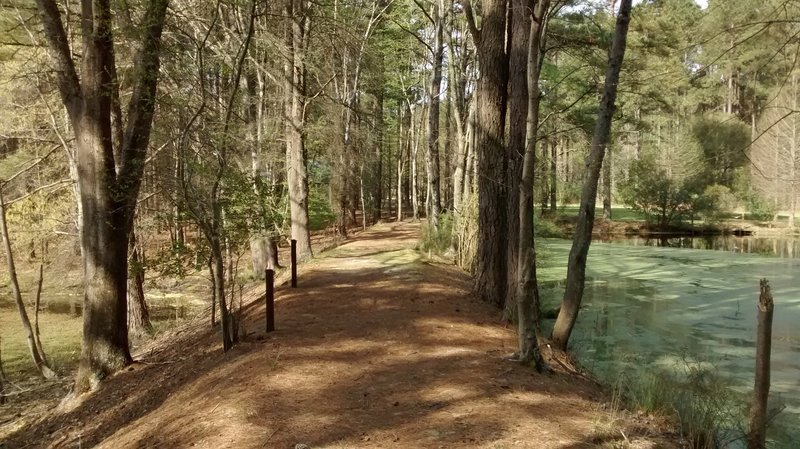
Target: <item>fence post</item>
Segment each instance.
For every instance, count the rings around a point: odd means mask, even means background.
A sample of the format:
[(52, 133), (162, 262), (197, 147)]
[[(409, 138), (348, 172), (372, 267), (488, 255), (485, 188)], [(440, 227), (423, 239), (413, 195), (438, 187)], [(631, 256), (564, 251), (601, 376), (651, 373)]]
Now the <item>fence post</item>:
[(767, 408), (770, 383), (770, 364), (772, 327), (774, 307), (773, 299), (767, 279), (761, 279), (760, 284), (760, 295), (758, 301), (756, 355), (754, 391), (749, 420), (748, 449), (764, 449), (766, 441)]
[(291, 242), (291, 288), (297, 288), (297, 254), (296, 247), (297, 243), (296, 239), (292, 239)]
[(265, 277), (266, 281), (266, 332), (274, 331), (275, 327), (274, 320), (274, 270), (267, 268)]

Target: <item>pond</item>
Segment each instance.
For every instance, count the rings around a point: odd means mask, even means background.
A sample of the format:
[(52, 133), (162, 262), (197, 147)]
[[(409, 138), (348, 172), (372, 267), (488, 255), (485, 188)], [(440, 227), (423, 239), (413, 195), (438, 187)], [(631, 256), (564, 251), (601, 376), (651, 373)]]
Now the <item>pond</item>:
[[(584, 365), (597, 376), (613, 383), (631, 371), (653, 372), (669, 369), (676, 371), (701, 368), (724, 377), (724, 382), (731, 390), (745, 395), (752, 390), (755, 350), (756, 304), (759, 291), (759, 278), (769, 278), (775, 300), (772, 352), (772, 376), (770, 408), (785, 408), (773, 421), (769, 434), (774, 448), (796, 448), (800, 437), (800, 283), (796, 280), (800, 274), (800, 259), (796, 259), (798, 242), (775, 242), (773, 256), (737, 252), (734, 248), (761, 248), (774, 246), (750, 237), (723, 237), (720, 242), (710, 242), (710, 248), (732, 248), (725, 251), (694, 249), (702, 244), (682, 240), (680, 247), (648, 246), (646, 241), (633, 239), (614, 243), (593, 243), (589, 254), (585, 297), (571, 345)], [(544, 239), (538, 242), (543, 263), (539, 275), (544, 307), (557, 306), (562, 296), (570, 240)]]
[(739, 253), (746, 253), (785, 258), (800, 258), (800, 239), (781, 237), (764, 237), (725, 235), (693, 236), (652, 235), (647, 237), (635, 236), (615, 236), (600, 238), (594, 241), (604, 243), (615, 243), (630, 246), (651, 246), (690, 249), (715, 250)]

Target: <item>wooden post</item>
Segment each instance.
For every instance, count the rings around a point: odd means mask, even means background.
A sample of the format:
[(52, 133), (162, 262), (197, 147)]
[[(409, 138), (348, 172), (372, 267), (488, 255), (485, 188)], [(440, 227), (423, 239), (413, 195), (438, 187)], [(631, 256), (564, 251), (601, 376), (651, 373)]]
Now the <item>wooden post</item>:
[(773, 299), (767, 279), (761, 279), (760, 284), (760, 295), (758, 301), (756, 356), (755, 373), (755, 381), (752, 406), (750, 410), (748, 444), (748, 449), (764, 449), (766, 440), (767, 407), (770, 384), (770, 364), (772, 327), (774, 307)]
[(266, 332), (270, 332), (275, 330), (274, 317), (274, 270), (267, 268), (265, 277), (266, 281)]
[(291, 288), (297, 288), (297, 255), (296, 246), (297, 242), (294, 238), (291, 241)]
[(3, 369), (2, 358), (2, 340), (0, 337), (0, 405), (4, 404), (6, 403), (5, 388), (5, 374)]

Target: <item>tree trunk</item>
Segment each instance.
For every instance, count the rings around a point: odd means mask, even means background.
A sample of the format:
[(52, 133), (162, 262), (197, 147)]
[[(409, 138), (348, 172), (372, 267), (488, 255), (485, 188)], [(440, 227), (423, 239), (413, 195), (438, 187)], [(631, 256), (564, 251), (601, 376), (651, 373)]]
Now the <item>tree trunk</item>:
[(603, 214), (602, 216), (604, 220), (611, 220), (612, 217), (611, 212), (611, 208), (612, 176), (612, 158), (611, 149), (607, 147), (608, 156), (604, 158), (602, 171), (603, 185)]
[(561, 139), (557, 138), (551, 145), (550, 170), (550, 180), (549, 184), (550, 202), (550, 209), (554, 216), (557, 211), (557, 175), (558, 177), (557, 168), (558, 170), (557, 162), (559, 143)]
[(287, 176), (291, 222), (291, 237), (297, 241), (297, 258), (301, 260), (313, 257), (310, 238), (308, 207), (308, 175), (306, 162), (304, 130), (305, 78), (305, 35), (308, 31), (308, 17), (302, 0), (287, 0), (287, 7), (289, 13), (287, 18), (290, 22), (289, 38), (291, 53), (290, 76), (287, 76), (287, 131), (286, 142)]
[[(788, 225), (790, 229), (794, 228), (795, 222), (797, 191), (797, 175), (796, 170), (798, 162), (797, 158), (798, 122), (796, 115), (792, 113), (791, 120), (791, 141), (789, 147), (789, 177), (790, 181), (789, 196), (789, 216)], [(792, 73), (792, 86), (793, 110), (797, 111), (798, 105), (798, 84), (797, 73)]]
[(37, 342), (36, 334), (28, 316), (22, 297), (16, 272), (14, 259), (8, 230), (6, 220), (6, 212), (4, 200), (2, 192), (2, 186), (0, 186), (0, 233), (2, 237), (12, 291), (18, 310), (30, 353), (35, 366), (42, 376), (48, 379), (54, 378), (56, 375), (48, 365), (46, 359)]
[(528, 79), (529, 39), (531, 18), (527, 6), (528, 0), (511, 0), (510, 15), (511, 24), (509, 66), (509, 93), (508, 104), (509, 114), (508, 147), (508, 167), (506, 182), (508, 186), (507, 209), (508, 223), (507, 234), (507, 283), (504, 316), (507, 321), (512, 321), (517, 311), (516, 299), (520, 249), (520, 221), (514, 219), (520, 215), (520, 189), (515, 187), (521, 185), (523, 155), (525, 151), (526, 141), (526, 123), (529, 113), (528, 90)]
[(419, 126), (415, 126), (416, 124), (414, 116), (414, 107), (410, 108), (411, 121), (412, 127), (410, 132), (410, 136), (413, 140), (411, 159), (411, 195), (413, 215), (413, 220), (419, 220), (419, 204), (418, 181), (418, 172), (417, 168), (419, 141), (418, 136), (420, 133)]
[(456, 143), (455, 152), (452, 156), (453, 171), (452, 188), (452, 202), (454, 215), (457, 220), (462, 208), (464, 193), (464, 185), (468, 144), (465, 130), (467, 117), (465, 94), (465, 88), (466, 78), (462, 71), (457, 73), (457, 58), (455, 49), (456, 45), (453, 33), (448, 33), (448, 50), (449, 54), (448, 71), (449, 80), (448, 85), (450, 101), (455, 103), (453, 114), (455, 128), (453, 137)]
[(5, 373), (3, 368), (2, 353), (2, 340), (0, 337), (0, 405), (6, 404), (5, 386), (6, 380)]
[(221, 331), (223, 343), (223, 351), (226, 352), (233, 346), (233, 341), (231, 316), (226, 299), (226, 293), (225, 289), (226, 283), (226, 277), (225, 260), (219, 236), (214, 236), (210, 239), (212, 258), (212, 271), (213, 279), (214, 297), (219, 305), (220, 313)]
[(145, 297), (143, 285), (144, 283), (144, 262), (141, 249), (138, 247), (136, 239), (135, 232), (131, 232), (130, 236), (129, 249), (130, 260), (129, 267), (128, 294), (128, 315), (129, 335), (140, 337), (152, 333), (152, 327), (149, 316), (149, 309)]
[[(377, 90), (376, 94), (375, 115), (375, 180), (376, 178), (372, 218), (373, 223), (377, 223), (381, 220), (382, 212), (383, 183), (383, 164), (384, 142), (383, 130), (384, 128), (384, 96), (383, 75), (384, 65), (383, 56), (381, 55), (378, 62), (380, 69), (380, 85)], [(391, 206), (391, 187), (389, 189), (389, 206)], [(389, 187), (393, 177), (389, 176)], [(398, 196), (398, 211), (399, 209), (399, 194)], [(391, 164), (389, 170), (391, 173)], [(400, 134), (402, 136), (402, 129)], [(389, 212), (391, 215), (391, 208)]]
[(477, 85), (476, 123), (475, 132), (478, 176), (476, 180), (478, 187), (478, 238), (475, 291), (481, 299), (502, 308), (506, 297), (507, 279), (507, 209), (505, 181), (507, 170), (507, 156), (504, 146), (505, 118), (507, 94), (508, 63), (505, 51), (506, 19), (506, 0), (484, 0), (482, 4), (482, 30), (476, 28), (469, 1), (463, 4), (468, 12), (471, 33), (476, 44), (481, 75)]
[(112, 107), (117, 89), (115, 76), (116, 68), (110, 6), (109, 2), (83, 2), (81, 6), (83, 45), (81, 75), (78, 75), (58, 6), (54, 0), (36, 0), (50, 52), (56, 68), (59, 90), (76, 136), (76, 160), (83, 224), (81, 231), (84, 268), (83, 346), (75, 385), (76, 395), (95, 388), (101, 379), (132, 362), (128, 346), (127, 318), (128, 236), (132, 227), (133, 215), (142, 178), (154, 111), (162, 31), (168, 4), (168, 0), (149, 0), (142, 20), (141, 41), (133, 67), (133, 87), (126, 116), (127, 122), (121, 139), (115, 139), (112, 130)]
[(396, 186), (397, 208), (396, 221), (402, 221), (403, 217), (403, 197), (402, 193), (404, 170), (404, 162), (406, 150), (405, 145), (406, 140), (404, 137), (404, 132), (407, 132), (407, 128), (403, 128), (406, 121), (406, 114), (404, 114), (404, 108), (402, 102), (398, 107), (398, 142), (397, 140), (398, 151), (396, 176)]
[(766, 445), (767, 408), (770, 384), (770, 363), (773, 315), (774, 309), (774, 302), (767, 279), (761, 279), (760, 284), (760, 294), (758, 304), (758, 318), (756, 352), (755, 381), (754, 389), (753, 402), (750, 409), (748, 443), (748, 449), (764, 449)]
[(208, 268), (210, 277), (211, 287), (211, 295), (210, 318), (211, 326), (212, 328), (216, 326), (216, 314), (217, 304), (216, 297), (217, 293), (216, 284), (214, 272), (214, 261), (213, 257), (208, 257)]
[(248, 142), (250, 146), (250, 155), (251, 159), (250, 172), (252, 183), (252, 188), (257, 204), (258, 216), (248, 218), (249, 241), (253, 274), (256, 279), (264, 279), (269, 257), (268, 252), (268, 241), (265, 236), (270, 225), (267, 221), (267, 212), (264, 203), (264, 193), (261, 171), (262, 162), (261, 157), (262, 134), (261, 129), (263, 102), (260, 83), (256, 72), (252, 70), (247, 73), (245, 80), (247, 89), (247, 113), (245, 117), (248, 133)]
[(430, 103), (428, 111), (428, 137), (426, 153), (427, 182), (429, 198), (427, 211), (429, 224), (433, 233), (438, 235), (439, 229), (439, 217), (441, 209), (440, 188), (439, 132), (440, 126), (440, 101), (444, 47), (443, 33), (444, 25), (444, 17), (443, 0), (439, 0), (432, 6), (432, 15), (434, 29), (433, 64), (429, 86), (429, 97)]
[[(518, 251), (519, 257), (516, 284), (518, 330), (518, 353), (520, 361), (527, 363), (533, 363), (537, 370), (541, 369), (543, 362), (538, 346), (539, 332), (539, 299), (536, 269), (536, 254), (534, 238), (534, 179), (536, 164), (536, 146), (538, 133), (541, 92), (539, 87), (546, 15), (549, 8), (549, 0), (538, 0), (533, 13), (533, 20), (528, 20), (526, 24), (529, 34), (527, 53), (527, 71), (526, 87), (528, 91), (526, 114), (526, 138), (523, 164), (518, 196), (519, 205), (518, 218), (519, 228)], [(524, 32), (514, 27), (515, 32)]]
[(607, 143), (608, 143), (615, 104), (619, 75), (625, 52), (627, 32), (630, 20), (631, 0), (621, 0), (606, 76), (604, 89), (591, 146), (591, 151), (586, 162), (587, 170), (583, 185), (578, 220), (571, 250), (569, 255), (566, 287), (561, 307), (552, 334), (554, 346), (565, 351), (577, 318), (585, 285), (585, 273), (588, 251), (590, 246), (594, 221), (598, 181)]
[(39, 272), (37, 284), (37, 289), (34, 302), (34, 319), (33, 326), (36, 348), (40, 355), (43, 361), (49, 365), (45, 352), (44, 352), (40, 337), (39, 316), (41, 300), (41, 295), (43, 283), (43, 264), (39, 263)]

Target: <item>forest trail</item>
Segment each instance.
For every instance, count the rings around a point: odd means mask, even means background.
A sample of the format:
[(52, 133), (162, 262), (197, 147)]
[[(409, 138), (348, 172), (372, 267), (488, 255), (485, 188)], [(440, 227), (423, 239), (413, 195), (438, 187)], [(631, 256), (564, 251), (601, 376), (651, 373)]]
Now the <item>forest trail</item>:
[(108, 380), (99, 391), (68, 411), (58, 411), (9, 437), (5, 447), (197, 448), (332, 448), (356, 447), (431, 448), (467, 447), (496, 448), (514, 447), (574, 449), (596, 447), (674, 447), (651, 435), (655, 426), (645, 417), (636, 417), (604, 404), (604, 396), (589, 382), (568, 374), (538, 374), (508, 359), (515, 345), (514, 331), (500, 324), (497, 310), (470, 297), (470, 279), (454, 267), (429, 261), (414, 249), (419, 237), (419, 224), (404, 222), (377, 225), (299, 268), (299, 288), (276, 287), (276, 332), (264, 334), (264, 301), (253, 302), (246, 310), (247, 339), (223, 355), (218, 335), (203, 320), (160, 340), (162, 344), (140, 356), (141, 362)]

